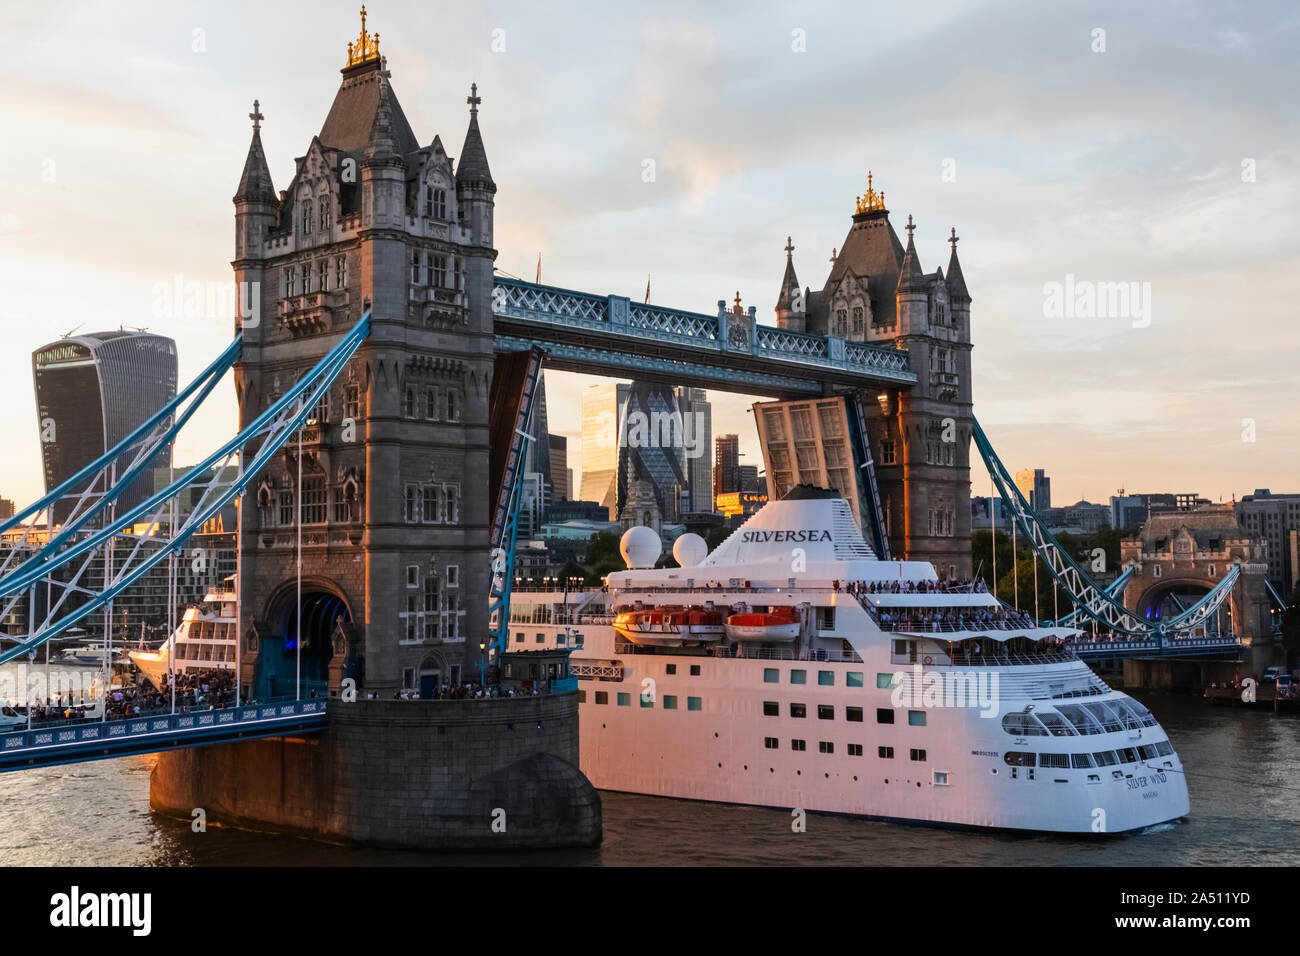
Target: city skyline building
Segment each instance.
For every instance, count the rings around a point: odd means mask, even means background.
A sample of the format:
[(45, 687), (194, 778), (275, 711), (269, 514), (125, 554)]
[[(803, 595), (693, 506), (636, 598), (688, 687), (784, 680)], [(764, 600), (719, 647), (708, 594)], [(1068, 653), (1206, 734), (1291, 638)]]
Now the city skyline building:
[[(142, 331), (118, 330), (69, 336), (38, 348), (31, 354), (45, 492), (52, 490), (120, 442), (177, 394), (178, 366), (176, 343), (168, 337)], [(144, 500), (153, 490), (149, 468), (168, 465), (171, 447), (159, 451), (136, 480), (117, 499), (117, 508), (129, 508)], [(73, 501), (56, 502), (53, 511), (54, 523), (62, 523), (72, 511)], [(133, 453), (124, 453), (115, 462), (118, 475), (131, 466)]]

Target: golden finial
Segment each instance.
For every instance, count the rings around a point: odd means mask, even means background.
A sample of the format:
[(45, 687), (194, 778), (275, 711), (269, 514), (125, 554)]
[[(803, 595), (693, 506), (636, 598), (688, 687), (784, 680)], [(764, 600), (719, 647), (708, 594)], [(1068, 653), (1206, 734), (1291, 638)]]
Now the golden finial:
[(868, 179), (868, 190), (864, 195), (856, 197), (856, 214), (862, 214), (868, 212), (885, 210), (883, 191), (878, 193), (874, 190), (872, 174), (869, 170)]
[(369, 61), (380, 59), (379, 48), (379, 36), (377, 32), (372, 35), (366, 31), (366, 20), (367, 16), (364, 4), (360, 10), (361, 22), (361, 31), (357, 41), (348, 43), (348, 57), (346, 66), (351, 67)]

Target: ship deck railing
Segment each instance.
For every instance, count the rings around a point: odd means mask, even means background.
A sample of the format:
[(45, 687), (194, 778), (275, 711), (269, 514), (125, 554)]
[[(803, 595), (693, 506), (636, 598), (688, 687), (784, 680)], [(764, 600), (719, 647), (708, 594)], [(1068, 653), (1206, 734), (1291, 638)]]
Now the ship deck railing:
[(996, 667), (1066, 663), (1077, 661), (1077, 656), (1066, 650), (1051, 649), (1031, 654), (1013, 651), (990, 654), (957, 654), (953, 655), (931, 654), (927, 664), (925, 654), (891, 654), (891, 663), (904, 666), (917, 665), (936, 667), (966, 666), (971, 667)]

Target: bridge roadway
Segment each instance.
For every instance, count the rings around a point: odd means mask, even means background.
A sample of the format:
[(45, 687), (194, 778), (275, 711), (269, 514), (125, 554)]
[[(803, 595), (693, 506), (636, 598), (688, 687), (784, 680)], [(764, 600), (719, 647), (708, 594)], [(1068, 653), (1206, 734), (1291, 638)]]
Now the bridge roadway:
[(113, 721), (87, 721), (60, 723), (0, 733), (0, 772), (74, 763), (264, 737), (313, 732), (326, 729), (326, 699), (287, 699), (252, 703), (236, 707), (137, 717)]
[(851, 388), (909, 387), (917, 382), (906, 351), (756, 324), (753, 312), (738, 314), (721, 307), (715, 316), (635, 302), (615, 295), (602, 296), (497, 277), (492, 298), (497, 351), (524, 351), (536, 344), (545, 351), (547, 367), (780, 398), (820, 395)]

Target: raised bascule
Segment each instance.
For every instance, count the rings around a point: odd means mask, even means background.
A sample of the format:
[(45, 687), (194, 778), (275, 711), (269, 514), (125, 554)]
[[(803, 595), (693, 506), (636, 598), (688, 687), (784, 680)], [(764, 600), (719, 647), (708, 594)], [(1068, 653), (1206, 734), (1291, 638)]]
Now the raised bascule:
[[(370, 722), (334, 708), (378, 704), (400, 690), (473, 680), (506, 646), (515, 514), (534, 388), (541, 366), (764, 396), (763, 445), (773, 500), (795, 486), (852, 472), (851, 510), (878, 556), (929, 563), (948, 577), (971, 577), (969, 450), (973, 441), (1026, 537), (1084, 616), (1136, 640), (1159, 641), (1211, 618), (1230, 594), (1243, 608), (1259, 597), (1234, 567), (1202, 598), (1158, 623), (1140, 617), (1090, 578), (1039, 523), (972, 416), (971, 304), (952, 229), (947, 270), (923, 271), (909, 215), (905, 247), (870, 179), (821, 290), (799, 286), (789, 240), (773, 327), (736, 303), (711, 315), (514, 280), (494, 273), (496, 188), (478, 122), (482, 97), (470, 86), (468, 126), (457, 158), (436, 137), (418, 137), (398, 102), (377, 35), (368, 33), (363, 29), (349, 50), (333, 105), (278, 193), (261, 142), (261, 102), (254, 101), (252, 137), (236, 193), (234, 274), (244, 306), (231, 347), (126, 440), (0, 527), (23, 538), (47, 527), (48, 544), (9, 550), (0, 569), (3, 610), (49, 586), (59, 593), (0, 649), (0, 663), (32, 654), (59, 631), (111, 610), (113, 597), (163, 560), (173, 560), (191, 534), (228, 501), (239, 501), (238, 679), (241, 701), (330, 699), (330, 727), (349, 725), (322, 765), (282, 741), (239, 744), (250, 757), (243, 772), (224, 750), (212, 759), (233, 795), (281, 758), (298, 776), (274, 780), (303, 795), (336, 781), (312, 774), (362, 772), (346, 747), (360, 732), (381, 733), (402, 715), (390, 707)], [(240, 430), (203, 461), (142, 502), (120, 501), (121, 492), (169, 445), (228, 370), (235, 376)], [(557, 766), (532, 768), (529, 780), (560, 780), (543, 800), (591, 803), (591, 795), (558, 765), (576, 765), (576, 728), (546, 741)], [(176, 807), (202, 797), (180, 779), (212, 780), (195, 750), (159, 762)], [(57, 760), (56, 742), (18, 732), (3, 737), (3, 769)], [(505, 731), (491, 773), (515, 787), (521, 763), (539, 758), (531, 735)], [(364, 813), (367, 830), (341, 810), (308, 826), (312, 832), (384, 842), (384, 822)], [(226, 738), (213, 728), (157, 727), (175, 748), (242, 739), (235, 719)], [(87, 738), (65, 752), (67, 761), (117, 755), (112, 742)], [(283, 714), (301, 734), (327, 726), (300, 706)], [(495, 703), (483, 726), (514, 727), (507, 702)], [(548, 702), (547, 721), (576, 723), (576, 709)], [(551, 834), (552, 843), (591, 841), (591, 819), (577, 836)], [(446, 751), (429, 750), (417, 773), (433, 773)], [(441, 725), (472, 736), (474, 721), (450, 716)], [(454, 798), (439, 821), (467, 812), (465, 798)], [(100, 581), (87, 575), (94, 556), (105, 562)]]

